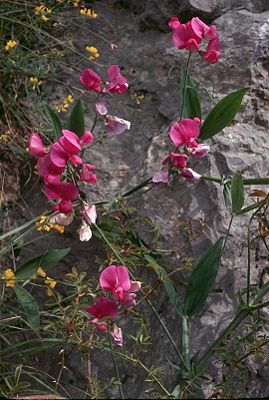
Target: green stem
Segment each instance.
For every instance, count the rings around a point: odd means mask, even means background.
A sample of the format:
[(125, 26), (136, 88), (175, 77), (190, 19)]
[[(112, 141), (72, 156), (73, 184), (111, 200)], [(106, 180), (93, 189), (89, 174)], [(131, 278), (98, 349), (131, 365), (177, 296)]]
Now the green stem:
[(132, 194), (144, 187), (149, 183), (150, 183), (150, 182), (152, 178), (148, 178), (148, 179), (144, 181), (132, 188), (120, 195), (117, 197), (127, 197)]
[(181, 107), (180, 116), (180, 120), (182, 119), (184, 107), (185, 100), (186, 88), (187, 79), (189, 67), (190, 59), (191, 55), (191, 51), (189, 51), (188, 58), (187, 60), (185, 73), (183, 89), (183, 97)]
[[(243, 184), (246, 185), (265, 185), (269, 184), (269, 178), (243, 178)], [(214, 177), (208, 176), (202, 176), (203, 181), (204, 180), (211, 181), (222, 184), (222, 180), (223, 179)]]
[[(164, 330), (169, 340), (180, 360), (182, 364), (183, 368), (187, 369), (186, 368), (183, 358), (175, 342), (167, 328), (165, 324), (159, 315), (156, 309), (153, 305), (150, 300), (146, 298), (145, 300), (148, 305), (158, 320), (160, 324)], [(125, 263), (123, 259), (119, 253), (112, 245), (103, 232), (98, 226), (98, 225), (94, 224), (94, 226), (101, 236), (105, 242), (118, 259), (123, 266)], [(131, 271), (130, 272), (131, 277), (135, 280), (135, 278)], [(143, 296), (146, 293), (141, 289), (140, 289)]]
[[(250, 303), (249, 307), (241, 308), (234, 318), (226, 328), (221, 332), (219, 336), (211, 345), (200, 359), (197, 365), (197, 376), (203, 371), (207, 364), (208, 359), (212, 356), (216, 348), (221, 345), (223, 341), (229, 333), (235, 330), (246, 317), (251, 314), (251, 313), (255, 307), (259, 302), (269, 291), (269, 283), (259, 290), (259, 291), (255, 297)], [(263, 304), (267, 305), (268, 301)]]
[(124, 396), (122, 388), (122, 384), (121, 382), (118, 368), (115, 356), (112, 342), (110, 332), (109, 333), (110, 326), (108, 326), (107, 335), (108, 333), (109, 344), (111, 352), (113, 365), (116, 375), (118, 383), (119, 391), (121, 400), (122, 399), (124, 399)]
[(189, 326), (188, 316), (183, 316), (182, 323), (182, 353), (183, 359), (187, 369), (187, 375), (184, 371), (183, 376), (183, 378), (187, 378), (188, 377), (188, 373), (190, 369), (190, 345)]

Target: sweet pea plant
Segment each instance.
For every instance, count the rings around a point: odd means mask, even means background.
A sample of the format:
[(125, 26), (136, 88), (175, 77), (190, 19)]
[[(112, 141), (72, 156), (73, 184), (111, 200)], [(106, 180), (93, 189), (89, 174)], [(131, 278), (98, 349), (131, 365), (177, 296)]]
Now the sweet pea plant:
[[(109, 255), (107, 264), (102, 266), (98, 281), (97, 289), (86, 287), (75, 270), (70, 275), (77, 290), (75, 313), (68, 317), (70, 338), (87, 352), (94, 346), (104, 348), (111, 353), (120, 397), (124, 398), (122, 379), (117, 363), (117, 357), (139, 364), (160, 390), (162, 398), (190, 398), (197, 392), (197, 382), (201, 382), (212, 357), (226, 342), (234, 331), (248, 318), (249, 326), (260, 318), (260, 311), (268, 305), (269, 283), (259, 286), (251, 281), (251, 234), (250, 225), (254, 220), (259, 219), (259, 236), (267, 250), (268, 224), (265, 217), (268, 205), (268, 193), (257, 189), (253, 195), (261, 199), (244, 208), (244, 185), (269, 184), (269, 178), (245, 178), (238, 170), (233, 177), (207, 177), (192, 169), (192, 160), (206, 157), (211, 149), (205, 140), (210, 139), (230, 123), (239, 110), (246, 89), (241, 89), (226, 96), (202, 119), (199, 95), (189, 73), (191, 57), (201, 58), (195, 62), (215, 64), (221, 55), (216, 25), (208, 26), (196, 16), (184, 24), (176, 16), (168, 22), (172, 32), (172, 40), (177, 49), (188, 52), (187, 65), (181, 69), (180, 87), (181, 101), (178, 121), (174, 122), (168, 130), (168, 138), (175, 147), (173, 151), (164, 155), (160, 169), (141, 183), (112, 199), (88, 202), (81, 188), (81, 184), (95, 185), (98, 178), (95, 166), (86, 160), (85, 150), (93, 145), (96, 138), (96, 122), (100, 121), (108, 136), (121, 134), (130, 128), (130, 122), (109, 114), (108, 94), (117, 96), (127, 91), (129, 84), (116, 64), (108, 67), (106, 83), (94, 70), (87, 68), (80, 73), (80, 81), (84, 90), (96, 93), (96, 99), (92, 107), (95, 113), (95, 119), (92, 127), (85, 127), (84, 115), (85, 111), (81, 98), (76, 101), (65, 127), (55, 112), (47, 106), (48, 115), (55, 134), (55, 142), (44, 145), (39, 132), (32, 132), (29, 136), (29, 152), (37, 161), (35, 168), (44, 185), (43, 191), (52, 209), (44, 215), (1, 236), (2, 241), (11, 237), (11, 242), (1, 249), (2, 254), (9, 252), (29, 228), (48, 232), (53, 228), (63, 233), (66, 226), (79, 221), (78, 235), (81, 241), (89, 241), (93, 234), (103, 241)], [(195, 262), (186, 285), (184, 298), (180, 298), (180, 293), (166, 269), (160, 265), (155, 253), (139, 243), (140, 261), (153, 269), (158, 279), (157, 287), (148, 289), (147, 283), (136, 279), (134, 268), (122, 241), (123, 249), (119, 251), (118, 242), (103, 227), (102, 205), (116, 208), (136, 192), (143, 194), (145, 188), (150, 187), (157, 191), (161, 184), (167, 185), (178, 179), (195, 182), (202, 179), (214, 182), (222, 186), (227, 206), (231, 212), (230, 224), (225, 236), (220, 238)], [(191, 322), (202, 308), (214, 284), (232, 223), (234, 218), (252, 212), (249, 222), (248, 241), (247, 281), (239, 296), (240, 300), (235, 316), (209, 347), (194, 356), (190, 339)], [(120, 353), (113, 344), (123, 349), (125, 345), (124, 333), (119, 321), (135, 316), (141, 303), (148, 307), (158, 322), (173, 349), (178, 360), (176, 364), (169, 362), (179, 382), (173, 387), (168, 387), (158, 375), (125, 352)], [(29, 261), (16, 270), (6, 269), (3, 273), (3, 286), (5, 290), (14, 291), (25, 314), (26, 323), (37, 335), (41, 334), (38, 305), (34, 297), (25, 287), (37, 279), (43, 279), (48, 288), (48, 295), (53, 296), (61, 311), (62, 301), (55, 291), (56, 281), (46, 275), (48, 270), (56, 265), (68, 253), (69, 249), (50, 251)], [(172, 308), (181, 322), (181, 344), (176, 342), (150, 297), (153, 292), (160, 289), (162, 283)], [(86, 396), (96, 398), (93, 380), (89, 379)], [(85, 304), (85, 293), (91, 296), (90, 304)], [(260, 349), (268, 343), (268, 337), (264, 337)], [(229, 369), (224, 378), (229, 381), (231, 374)], [(103, 341), (107, 332), (109, 348)], [(235, 367), (248, 356), (236, 360)], [(56, 383), (55, 394), (59, 387), (59, 378)], [(72, 323), (77, 317), (77, 329)]]

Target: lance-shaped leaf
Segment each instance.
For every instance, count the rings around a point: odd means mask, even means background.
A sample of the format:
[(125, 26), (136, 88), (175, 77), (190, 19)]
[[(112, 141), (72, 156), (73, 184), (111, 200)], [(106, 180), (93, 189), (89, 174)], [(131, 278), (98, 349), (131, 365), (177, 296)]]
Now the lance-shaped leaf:
[(223, 242), (223, 237), (222, 237), (204, 253), (193, 268), (185, 293), (185, 313), (187, 316), (191, 316), (196, 313), (201, 309), (213, 286), (216, 278), (219, 267), (222, 252)]
[(212, 137), (219, 132), (224, 128), (230, 124), (239, 110), (244, 96), (248, 89), (246, 88), (234, 92), (228, 95), (221, 100), (219, 102), (210, 112), (202, 125), (201, 129), (201, 133), (199, 138), (204, 140)]
[(65, 257), (69, 252), (71, 248), (65, 248), (65, 249), (49, 251), (32, 259), (28, 261), (19, 268), (15, 275), (17, 280), (22, 280), (24, 281), (31, 278), (32, 275), (36, 273), (38, 267), (41, 265), (45, 272), (57, 265), (61, 259)]
[(239, 214), (244, 204), (244, 191), (243, 178), (240, 172), (241, 171), (237, 171), (232, 180), (231, 185), (231, 189), (232, 207), (232, 211), (235, 215)]
[[(197, 117), (201, 119), (201, 107), (199, 97), (195, 85), (192, 81), (189, 75), (184, 67), (181, 67), (180, 88), (179, 92), (180, 100), (180, 106), (183, 107), (182, 114), (182, 118), (193, 118)], [(185, 90), (183, 89), (185, 84)]]
[(167, 273), (164, 268), (157, 263), (150, 255), (145, 254), (145, 257), (149, 264), (160, 279), (162, 279), (166, 291), (168, 295), (169, 299), (175, 310), (181, 317), (184, 315), (183, 308), (181, 304), (179, 299), (179, 295), (176, 291), (174, 287), (172, 282), (168, 276)]
[(55, 137), (57, 137), (61, 136), (62, 128), (61, 120), (60, 119), (58, 115), (47, 105), (45, 105), (45, 111), (49, 121), (51, 127), (53, 131)]
[(80, 138), (84, 133), (85, 131), (84, 112), (84, 107), (82, 101), (79, 99), (74, 106), (71, 112), (68, 122), (68, 129), (73, 132), (77, 134)]
[(36, 332), (40, 329), (40, 321), (39, 308), (37, 303), (33, 296), (25, 289), (21, 286), (18, 285), (13, 288), (17, 297), (19, 302), (24, 310), (27, 321), (33, 330)]

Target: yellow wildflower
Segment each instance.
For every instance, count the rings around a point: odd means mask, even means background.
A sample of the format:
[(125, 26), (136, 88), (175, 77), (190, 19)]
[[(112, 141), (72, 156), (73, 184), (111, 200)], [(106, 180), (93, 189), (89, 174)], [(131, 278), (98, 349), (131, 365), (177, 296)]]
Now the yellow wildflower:
[(48, 22), (49, 18), (47, 16), (43, 15), (42, 14), (41, 18), (44, 22)]
[(96, 18), (97, 16), (97, 15), (94, 10), (88, 9), (84, 7), (82, 9), (81, 7), (80, 14), (81, 14), (86, 16), (90, 18)]
[(92, 46), (87, 46), (86, 48), (86, 52), (87, 51), (91, 54), (89, 58), (87, 58), (91, 61), (95, 59), (95, 58), (99, 58), (100, 55), (98, 49)]
[(80, 3), (80, 0), (72, 0), (72, 3), (73, 7), (78, 7)]
[(73, 102), (74, 100), (72, 95), (68, 95), (63, 101), (63, 103), (59, 105), (55, 106), (56, 111), (59, 112), (67, 112), (68, 109)]
[(38, 275), (44, 278), (46, 277), (46, 273), (40, 265), (37, 270)]
[(37, 230), (40, 231), (44, 231), (49, 232), (51, 229), (50, 224), (45, 223), (46, 219), (47, 221), (47, 216), (43, 215), (45, 216), (41, 216), (39, 221), (35, 224)]
[(51, 288), (48, 288), (47, 290), (47, 294), (50, 298), (51, 297), (53, 296), (53, 292)]
[(41, 6), (36, 6), (35, 9), (35, 15), (40, 15), (43, 11), (44, 13), (45, 7), (46, 9), (45, 5), (39, 5)]
[(54, 289), (57, 284), (57, 282), (53, 279), (49, 277), (47, 277), (44, 282), (44, 283), (50, 287), (52, 289)]
[(10, 40), (6, 43), (5, 50), (8, 51), (13, 48), (17, 45), (17, 41), (13, 40)]
[(43, 84), (43, 81), (38, 79), (37, 77), (33, 77), (33, 76), (29, 78), (29, 81), (32, 86), (32, 89), (35, 90), (39, 86)]
[(8, 269), (4, 271), (4, 276), (1, 278), (6, 280), (6, 287), (14, 287), (15, 285), (15, 275), (13, 271), (11, 270), (13, 269)]
[(55, 230), (60, 233), (63, 234), (64, 232), (64, 226), (57, 224), (50, 224), (51, 229)]
[(47, 14), (51, 14), (52, 13), (52, 9), (50, 8), (46, 8), (46, 12)]
[(5, 143), (7, 143), (9, 141), (10, 137), (8, 133), (3, 133), (5, 134), (0, 135), (0, 140), (4, 142)]

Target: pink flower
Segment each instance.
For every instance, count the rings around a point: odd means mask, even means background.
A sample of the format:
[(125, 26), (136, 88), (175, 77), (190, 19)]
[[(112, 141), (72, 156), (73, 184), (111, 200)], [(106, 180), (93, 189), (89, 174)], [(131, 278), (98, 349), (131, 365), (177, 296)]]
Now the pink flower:
[(204, 59), (213, 64), (214, 64), (217, 62), (220, 55), (220, 42), (218, 36), (217, 36), (210, 40), (209, 42), (206, 50), (203, 56)]
[(55, 215), (54, 214), (51, 218), (50, 216), (49, 222), (53, 224), (58, 224), (63, 226), (67, 226), (71, 224), (74, 218), (73, 214), (71, 213), (69, 214), (59, 213)]
[(97, 217), (96, 206), (94, 205), (89, 205), (88, 203), (84, 202), (83, 201), (83, 206), (82, 213), (81, 213), (83, 218), (89, 225), (97, 223), (96, 222)]
[(152, 181), (154, 183), (168, 183), (169, 179), (168, 171), (160, 170), (158, 171), (157, 171), (153, 174)]
[(48, 176), (45, 181), (45, 194), (49, 200), (60, 200), (60, 202), (52, 207), (53, 210), (58, 210), (63, 213), (67, 214), (71, 212), (73, 208), (72, 202), (78, 197), (79, 193), (78, 189), (73, 183), (69, 182), (57, 182), (56, 179), (50, 179), (53, 178), (60, 178), (58, 177), (54, 177)]
[(190, 153), (192, 157), (197, 158), (201, 158), (205, 157), (208, 153), (210, 149), (211, 148), (207, 145), (205, 144), (200, 143), (202, 144), (198, 144), (196, 148), (192, 148)]
[(82, 148), (87, 145), (89, 145), (94, 141), (94, 137), (92, 133), (88, 130), (87, 129), (79, 141), (80, 144)]
[[(169, 27), (173, 30), (173, 34), (172, 39), (175, 46), (179, 49), (186, 49), (192, 51), (197, 51), (199, 50), (199, 46), (202, 40), (202, 38), (195, 33), (192, 27), (191, 21), (190, 21), (185, 24), (181, 24), (177, 17), (173, 17), (169, 22)], [(195, 26), (198, 24), (194, 24)]]
[(90, 240), (92, 236), (92, 232), (90, 226), (84, 221), (82, 221), (82, 223), (77, 231), (79, 235), (80, 241), (88, 241)]
[(39, 158), (39, 159), (37, 163), (37, 168), (39, 175), (43, 177), (50, 176), (58, 176), (64, 171), (65, 167), (66, 166), (60, 167), (56, 166), (52, 161), (49, 153), (43, 157)]
[(129, 121), (119, 118), (115, 116), (107, 116), (105, 122), (106, 132), (109, 134), (117, 135), (123, 133), (127, 128), (129, 131), (131, 124)]
[(32, 133), (29, 140), (29, 150), (30, 154), (38, 158), (45, 156), (47, 152), (45, 147), (43, 144), (42, 140), (38, 134), (39, 133)]
[(110, 333), (114, 340), (116, 345), (121, 346), (123, 345), (123, 340), (122, 329), (116, 325), (114, 324), (113, 324), (110, 330)]
[(128, 90), (128, 86), (127, 79), (122, 76), (120, 72), (120, 69), (118, 65), (111, 65), (108, 69), (107, 71), (110, 82), (106, 84), (105, 88), (103, 90), (104, 93), (110, 92), (111, 93), (122, 93)]
[(101, 85), (100, 87), (101, 82), (101, 79), (99, 75), (89, 68), (84, 70), (83, 70), (81, 74), (80, 75), (80, 80), (86, 90), (92, 90), (98, 93), (102, 92), (101, 91)]
[(80, 173), (79, 180), (88, 183), (95, 184), (97, 181), (96, 174), (91, 171), (93, 171), (97, 168), (93, 165), (89, 164), (83, 164)]
[(101, 331), (106, 330), (107, 325), (107, 321), (101, 321), (101, 323), (99, 323), (101, 319), (106, 318), (112, 318), (116, 316), (118, 311), (118, 308), (114, 300), (104, 297), (99, 297), (96, 301), (95, 305), (86, 308), (85, 311), (96, 317), (89, 322), (96, 324), (97, 329)]
[(172, 166), (176, 168), (182, 169), (186, 168), (188, 158), (189, 158), (186, 154), (176, 153), (170, 153), (162, 162), (163, 165), (165, 165), (170, 161), (172, 162)]
[(94, 109), (96, 113), (97, 114), (101, 116), (103, 116), (107, 114), (108, 112), (107, 103), (104, 101), (99, 101), (95, 103), (94, 108)]
[(174, 144), (178, 147), (185, 145), (189, 147), (197, 147), (197, 142), (194, 140), (199, 136), (200, 132), (200, 128), (199, 127), (200, 123), (200, 119), (198, 118), (190, 119), (186, 118), (172, 125), (170, 129), (169, 134), (170, 138)]
[(131, 288), (131, 282), (129, 276), (128, 270), (126, 266), (120, 266), (110, 265), (101, 272), (99, 282), (100, 282), (100, 286), (102, 290), (111, 291), (112, 295), (114, 295), (120, 302), (123, 301), (124, 296), (123, 293), (128, 292)]
[[(83, 163), (82, 159), (77, 155), (80, 152), (81, 148), (80, 140), (76, 134), (68, 130), (63, 130), (62, 135), (58, 142), (54, 143), (51, 147), (50, 156), (52, 163), (58, 167), (64, 168), (69, 160), (76, 166)], [(88, 132), (85, 138), (85, 133), (81, 140), (84, 138), (87, 142), (88, 138)]]
[(200, 179), (201, 177), (201, 175), (197, 173), (193, 170), (190, 168), (186, 168), (185, 170), (181, 171), (179, 175), (191, 181), (196, 181)]

